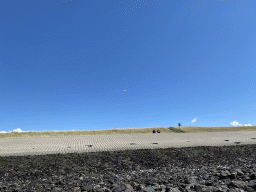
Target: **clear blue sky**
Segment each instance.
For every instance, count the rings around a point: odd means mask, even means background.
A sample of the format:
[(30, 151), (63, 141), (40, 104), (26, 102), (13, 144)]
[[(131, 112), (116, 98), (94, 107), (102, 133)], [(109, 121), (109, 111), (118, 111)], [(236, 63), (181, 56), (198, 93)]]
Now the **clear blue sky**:
[(158, 127), (183, 126), (223, 126), (256, 125), (256, 85), (255, 81), (256, 63), (256, 0), (99, 0), (51, 0), (31, 1), (10, 0), (0, 2), (0, 67), (0, 132), (21, 131), (59, 131), (82, 130), (98, 130), (120, 128), (137, 128)]

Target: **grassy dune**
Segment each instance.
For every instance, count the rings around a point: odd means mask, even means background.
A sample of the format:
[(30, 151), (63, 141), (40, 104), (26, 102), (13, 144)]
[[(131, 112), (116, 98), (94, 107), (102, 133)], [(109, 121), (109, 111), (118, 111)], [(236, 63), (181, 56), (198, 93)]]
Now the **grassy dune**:
[(58, 131), (48, 132), (22, 132), (0, 133), (0, 138), (4, 138), (25, 137), (44, 137), (65, 136), (73, 136), (92, 135), (99, 135), (120, 134), (137, 134), (141, 133), (146, 134), (152, 134), (152, 131), (155, 130), (159, 129), (161, 133), (159, 134), (166, 133), (183, 133), (204, 132), (216, 132), (237, 131), (256, 131), (256, 126), (250, 126), (228, 127), (186, 127), (182, 126), (180, 127), (170, 127), (166, 128), (162, 127), (140, 128), (139, 128), (117, 129), (119, 128), (108, 130), (100, 130), (78, 131), (62, 131), (56, 132)]

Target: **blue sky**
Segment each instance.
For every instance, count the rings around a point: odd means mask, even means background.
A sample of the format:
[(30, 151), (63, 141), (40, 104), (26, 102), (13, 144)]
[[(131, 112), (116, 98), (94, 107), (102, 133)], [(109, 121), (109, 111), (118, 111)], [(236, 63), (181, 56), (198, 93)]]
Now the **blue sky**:
[(256, 89), (255, 79), (256, 65), (256, 4), (255, 0), (149, 0), (52, 0), (36, 1), (28, 0), (24, 1), (2, 1), (0, 8), (0, 40), (1, 44), (0, 49), (0, 132), (23, 131), (60, 131), (83, 130), (98, 130), (120, 128), (137, 128), (158, 127), (183, 126), (235, 126), (256, 125), (256, 105), (255, 101)]

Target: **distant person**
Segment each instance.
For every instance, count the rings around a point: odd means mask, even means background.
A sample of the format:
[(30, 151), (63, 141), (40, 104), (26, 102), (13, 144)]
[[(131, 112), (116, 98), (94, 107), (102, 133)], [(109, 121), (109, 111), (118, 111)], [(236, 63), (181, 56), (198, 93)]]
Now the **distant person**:
[(160, 130), (158, 128), (157, 133), (160, 133)]
[(154, 131), (153, 129), (153, 133), (156, 133), (155, 129)]

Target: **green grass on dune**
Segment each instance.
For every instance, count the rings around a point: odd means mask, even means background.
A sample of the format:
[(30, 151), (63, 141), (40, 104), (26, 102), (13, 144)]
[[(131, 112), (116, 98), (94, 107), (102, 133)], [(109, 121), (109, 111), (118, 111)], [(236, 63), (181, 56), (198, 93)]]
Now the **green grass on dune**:
[(116, 129), (104, 130), (100, 130), (78, 131), (74, 131), (44, 132), (22, 132), (0, 133), (0, 138), (7, 138), (28, 137), (45, 137), (64, 136), (72, 136), (93, 135), (100, 135), (121, 134), (152, 134), (152, 131), (155, 130), (159, 129), (161, 133), (183, 133), (204, 132), (216, 132), (237, 131), (256, 131), (256, 126), (250, 126), (228, 127), (182, 127), (184, 126), (178, 127), (179, 126), (175, 127), (170, 127), (166, 128), (162, 127), (140, 128), (136, 128), (120, 129), (116, 128)]

